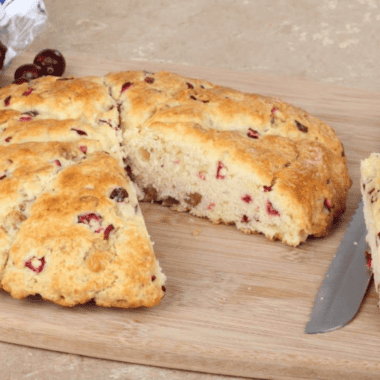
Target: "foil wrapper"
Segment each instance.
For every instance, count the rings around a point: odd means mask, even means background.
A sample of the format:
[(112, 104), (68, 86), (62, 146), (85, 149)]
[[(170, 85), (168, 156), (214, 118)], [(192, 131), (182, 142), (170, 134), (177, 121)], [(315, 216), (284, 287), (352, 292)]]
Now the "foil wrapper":
[(3, 63), (2, 72), (6, 69), (14, 58), (27, 48), (36, 37), (39, 34), (46, 28), (48, 15), (47, 14), (43, 0), (0, 0), (0, 64)]

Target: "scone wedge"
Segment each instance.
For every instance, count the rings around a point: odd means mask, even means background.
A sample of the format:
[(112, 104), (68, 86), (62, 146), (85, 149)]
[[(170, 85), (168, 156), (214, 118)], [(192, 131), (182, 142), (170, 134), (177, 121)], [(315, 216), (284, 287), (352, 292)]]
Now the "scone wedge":
[(163, 71), (156, 73), (130, 71), (106, 75), (104, 82), (110, 87), (110, 93), (119, 105), (122, 132), (127, 156), (125, 162), (128, 172), (139, 190), (138, 195), (140, 200), (160, 202), (178, 211), (188, 211), (194, 215), (207, 218), (215, 223), (235, 224), (238, 229), (247, 233), (261, 233), (271, 240), (278, 239), (291, 246), (297, 246), (306, 240), (309, 235), (324, 236), (329, 232), (335, 218), (345, 210), (347, 192), (352, 183), (347, 171), (347, 164), (342, 145), (332, 128), (306, 112), (274, 98), (240, 92), (202, 80), (184, 77)]
[(362, 161), (360, 169), (361, 175), (361, 183), (360, 185), (363, 203), (364, 216), (367, 230), (367, 235), (366, 239), (369, 246), (369, 250), (367, 258), (367, 265), (372, 271), (374, 275), (375, 289), (378, 294), (380, 294), (380, 153), (372, 153), (369, 157)]
[(158, 304), (164, 295), (165, 278), (155, 257), (142, 215), (139, 208), (133, 185), (125, 175), (118, 161), (108, 153), (103, 151), (100, 143), (94, 139), (71, 142), (33, 142), (0, 146), (0, 226), (0, 277), (2, 287), (15, 298), (21, 299), (38, 293), (42, 298), (64, 306), (72, 306), (93, 300), (99, 306), (130, 308), (143, 306), (150, 307)]

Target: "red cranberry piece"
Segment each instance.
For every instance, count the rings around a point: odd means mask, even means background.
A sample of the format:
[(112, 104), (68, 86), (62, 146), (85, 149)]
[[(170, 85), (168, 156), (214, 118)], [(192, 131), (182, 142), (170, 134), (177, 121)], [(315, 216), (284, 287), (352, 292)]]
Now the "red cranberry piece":
[(271, 114), (273, 114), (277, 111), (279, 110), (275, 107), (274, 106), (271, 110)]
[(194, 89), (194, 86), (190, 83), (186, 82), (188, 88), (190, 89)]
[(368, 268), (372, 268), (372, 260), (371, 255), (370, 253), (366, 251), (365, 253), (366, 257), (367, 264), (366, 264)]
[(6, 175), (5, 174), (1, 176), (0, 175), (0, 180), (4, 179), (5, 177), (6, 179)]
[(58, 76), (62, 76), (65, 70), (66, 66), (66, 62), (63, 56), (58, 50), (54, 49), (44, 49), (38, 53), (34, 59), (33, 63), (36, 65), (41, 67), (41, 76), (49, 75)]
[(198, 100), (197, 99), (195, 96), (191, 95), (190, 98), (194, 100)]
[(280, 216), (280, 214), (277, 210), (276, 211), (273, 207), (270, 201), (268, 199), (267, 203), (266, 210), (269, 215), (278, 216)]
[(154, 78), (150, 77), (146, 77), (145, 80), (145, 82), (150, 84), (154, 83)]
[(80, 135), (86, 135), (87, 137), (87, 133), (84, 131), (77, 129), (73, 128), (70, 130), (75, 131)]
[(124, 83), (122, 86), (121, 93), (122, 93), (127, 90), (134, 85), (132, 84), (134, 83), (128, 82)]
[(125, 198), (127, 198), (129, 195), (126, 189), (119, 187), (121, 188), (115, 188), (112, 192), (110, 196), (110, 199), (114, 199), (118, 202), (123, 202)]
[(4, 101), (5, 106), (9, 106), (10, 104), (11, 96), (8, 96)]
[(11, 137), (7, 137), (5, 140), (5, 142), (11, 142), (9, 141), (13, 138)]
[(217, 170), (216, 179), (225, 179), (225, 175), (222, 175), (220, 174), (221, 170), (225, 168), (225, 165), (220, 161), (219, 160)]
[(18, 120), (21, 122), (31, 121), (32, 119), (32, 117), (30, 116), (26, 116), (22, 117)]
[(215, 207), (217, 205), (214, 203), (212, 203), (208, 205), (207, 209), (212, 211)]
[(110, 232), (113, 230), (114, 230), (114, 226), (112, 225), (108, 225), (110, 226), (107, 226), (104, 232), (104, 240), (108, 240)]
[[(45, 259), (44, 257), (40, 258), (32, 257), (32, 258), (25, 262), (25, 266), (33, 271), (37, 273), (40, 273), (44, 268), (45, 263)], [(40, 262), (39, 266), (35, 267), (31, 261), (35, 259), (36, 259)]]
[(165, 286), (162, 285), (162, 289), (165, 293), (166, 291), (166, 290)]
[(152, 283), (154, 280), (155, 282), (156, 276), (152, 275), (151, 279)]
[(264, 192), (268, 192), (272, 191), (272, 187), (270, 186), (264, 186)]
[(248, 194), (246, 195), (245, 196), (241, 198), (244, 202), (249, 204), (250, 203), (253, 201), (252, 197)]
[(198, 176), (199, 178), (203, 180), (206, 180), (206, 175), (204, 173), (200, 172), (199, 171)]
[(331, 204), (330, 200), (329, 199), (325, 199), (324, 202), (324, 206), (330, 211), (332, 207)]
[(23, 93), (23, 96), (27, 96), (31, 94), (34, 90), (33, 88), (28, 88), (28, 90)]
[(246, 216), (248, 215), (243, 215), (243, 217), (241, 221), (245, 223), (248, 223), (250, 221), (248, 217)]
[(61, 167), (62, 166), (59, 160), (56, 160), (54, 161), (57, 166)]
[(308, 127), (307, 127), (300, 123), (296, 120), (295, 123), (297, 127), (301, 132), (306, 133), (308, 132)]
[(99, 215), (95, 213), (86, 213), (78, 216), (78, 223), (80, 223), (89, 224), (92, 219), (94, 219), (97, 221), (101, 221), (102, 217)]
[(87, 152), (87, 147), (85, 146), (79, 146), (79, 148), (82, 152), (86, 154)]
[(17, 80), (21, 78), (25, 78), (28, 82), (41, 76), (41, 68), (39, 65), (33, 64), (26, 64), (17, 68), (14, 74), (14, 79)]
[(248, 130), (247, 136), (251, 138), (257, 139), (259, 138), (259, 134), (258, 131), (254, 130), (250, 128)]

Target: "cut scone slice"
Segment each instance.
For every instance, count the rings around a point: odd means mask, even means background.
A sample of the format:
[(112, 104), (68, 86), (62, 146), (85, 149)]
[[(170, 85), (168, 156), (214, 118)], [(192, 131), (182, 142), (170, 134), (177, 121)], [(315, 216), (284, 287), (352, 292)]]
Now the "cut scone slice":
[(125, 161), (126, 168), (137, 187), (139, 198), (148, 201), (156, 201), (180, 211), (189, 211), (194, 215), (208, 218), (215, 223), (232, 223), (246, 233), (261, 232), (271, 239), (279, 239), (292, 246), (297, 246), (310, 235), (323, 236), (327, 234), (335, 218), (345, 210), (347, 192), (352, 183), (347, 172), (347, 166), (342, 145), (332, 128), (300, 109), (273, 98), (244, 93), (203, 81), (165, 72), (150, 73), (142, 72), (111, 73), (105, 77), (105, 83), (110, 86), (112, 95), (120, 105), (121, 122), (127, 157)]
[[(14, 297), (20, 299), (32, 295), (39, 294), (45, 299), (64, 306), (72, 306), (93, 300), (99, 306), (128, 308), (144, 306), (150, 307), (158, 304), (163, 296), (165, 278), (155, 257), (142, 215), (139, 208), (133, 186), (116, 160), (106, 153), (97, 151), (92, 152), (88, 141), (88, 149), (85, 154), (72, 143), (34, 143), (15, 145), (3, 149), (1, 156), (8, 160), (7, 150), (24, 148), (23, 156), (25, 161), (13, 173), (29, 170), (24, 164), (40, 152), (46, 159), (49, 152), (57, 151), (43, 166), (41, 159), (34, 163), (34, 172), (30, 173), (36, 188), (27, 207), (19, 208), (21, 217), (12, 228), (2, 225), (1, 230), (8, 247), (3, 254), (1, 286)], [(74, 160), (67, 160), (55, 171), (50, 161), (57, 157), (64, 146), (68, 155), (79, 157)], [(12, 175), (7, 175), (0, 183), (0, 191), (6, 191), (11, 186)], [(20, 179), (13, 184), (15, 197), (23, 198), (16, 191), (22, 187)], [(80, 151), (84, 156), (76, 156)], [(29, 155), (24, 147), (29, 148)]]
[(370, 250), (370, 255), (367, 259), (367, 265), (372, 271), (374, 275), (375, 289), (378, 294), (380, 293), (380, 240), (380, 168), (380, 153), (372, 153), (368, 158), (362, 161), (360, 169), (361, 173), (361, 189), (363, 204), (364, 215), (367, 231), (366, 239)]

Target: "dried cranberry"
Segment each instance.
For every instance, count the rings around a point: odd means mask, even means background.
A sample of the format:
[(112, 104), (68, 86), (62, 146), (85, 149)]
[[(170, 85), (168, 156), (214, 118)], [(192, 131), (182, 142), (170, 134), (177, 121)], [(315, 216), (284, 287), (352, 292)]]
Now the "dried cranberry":
[(11, 137), (7, 137), (5, 140), (5, 142), (11, 142), (9, 141), (13, 138)]
[(332, 207), (331, 204), (330, 200), (329, 199), (325, 199), (324, 202), (324, 206), (330, 211)]
[(156, 276), (152, 275), (151, 279), (152, 283), (154, 280), (155, 282)]
[(114, 199), (118, 202), (123, 202), (125, 198), (127, 198), (129, 195), (126, 189), (119, 187), (121, 188), (115, 188), (112, 192), (110, 196), (110, 199)]
[(33, 88), (28, 88), (28, 90), (23, 93), (23, 96), (27, 96), (31, 94), (34, 90)]
[(203, 180), (206, 180), (206, 175), (204, 173), (200, 172), (199, 171), (198, 176), (199, 178)]
[(274, 106), (271, 110), (271, 114), (273, 114), (277, 111), (279, 110), (275, 107)]
[(110, 232), (113, 230), (114, 230), (114, 226), (112, 225), (108, 225), (110, 226), (107, 226), (104, 232), (104, 240), (108, 240)]
[(194, 89), (194, 86), (190, 83), (186, 82), (188, 83), (186, 83), (188, 88), (190, 89)]
[(145, 82), (150, 84), (154, 83), (154, 78), (150, 77), (146, 77), (145, 80)]
[(249, 204), (250, 203), (253, 201), (252, 197), (248, 194), (246, 195), (245, 196), (241, 198), (244, 202)]
[(78, 216), (78, 223), (80, 223), (89, 224), (92, 219), (96, 220), (97, 221), (101, 221), (102, 217), (99, 215), (95, 213), (86, 213)]
[(222, 175), (220, 174), (221, 170), (225, 168), (225, 165), (220, 161), (219, 160), (217, 170), (216, 179), (225, 179), (225, 175)]
[(31, 121), (32, 119), (32, 117), (30, 116), (26, 116), (22, 117), (18, 120), (21, 122)]
[(198, 100), (197, 99), (195, 96), (191, 95), (190, 98), (194, 100)]
[(372, 267), (372, 259), (371, 255), (367, 250), (365, 253), (367, 264), (366, 263), (367, 267), (371, 269)]
[(264, 192), (268, 192), (272, 191), (272, 187), (270, 186), (264, 186)]
[(73, 128), (70, 130), (75, 131), (80, 135), (86, 135), (87, 137), (87, 133), (84, 131), (77, 129)]
[(85, 146), (79, 146), (79, 148), (82, 152), (86, 154), (87, 152), (87, 147)]
[(162, 289), (165, 293), (166, 289), (165, 286), (162, 285)]
[(54, 161), (56, 165), (60, 167), (61, 165), (60, 161), (58, 160), (56, 160)]
[(251, 138), (257, 139), (259, 138), (259, 134), (258, 131), (254, 130), (250, 128), (248, 130), (247, 136)]
[(0, 175), (0, 180), (4, 179), (5, 177), (6, 179), (6, 175), (5, 174), (1, 176)]
[(245, 223), (248, 223), (250, 221), (248, 217), (246, 216), (248, 215), (243, 215), (243, 217), (241, 221)]
[(8, 96), (4, 101), (5, 106), (9, 106), (10, 104), (10, 102), (11, 96)]
[(277, 210), (276, 211), (273, 207), (270, 201), (268, 199), (267, 203), (266, 210), (269, 215), (278, 216), (280, 216), (280, 214)]
[[(32, 257), (32, 258), (25, 262), (25, 266), (33, 271), (37, 273), (40, 273), (44, 268), (45, 263), (45, 259), (44, 257), (40, 258)], [(38, 267), (35, 267), (31, 261), (35, 259), (39, 260), (40, 264)]]
[(300, 123), (296, 120), (295, 123), (297, 127), (301, 132), (306, 133), (308, 132), (308, 127), (307, 127)]
[(212, 203), (208, 205), (207, 209), (212, 211), (215, 207), (217, 205), (214, 203)]
[(122, 93), (127, 90), (134, 85), (132, 84), (134, 83), (128, 82), (124, 83), (122, 86), (121, 93)]
[(124, 169), (126, 172), (129, 178), (133, 181), (134, 181), (136, 177), (135, 176), (133, 173), (131, 168), (130, 165), (127, 165)]

